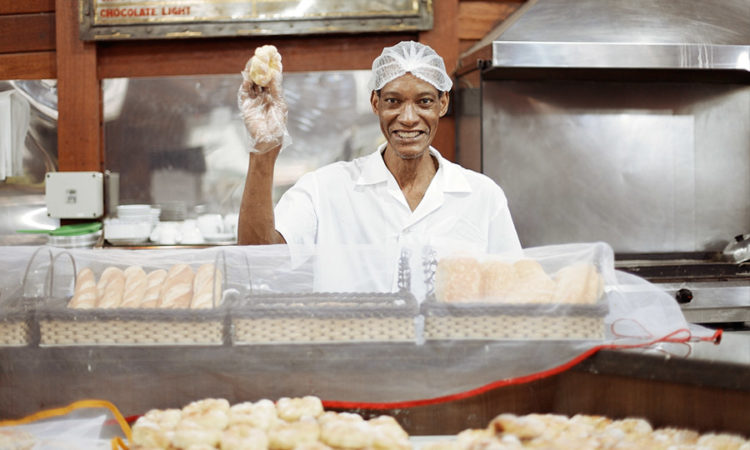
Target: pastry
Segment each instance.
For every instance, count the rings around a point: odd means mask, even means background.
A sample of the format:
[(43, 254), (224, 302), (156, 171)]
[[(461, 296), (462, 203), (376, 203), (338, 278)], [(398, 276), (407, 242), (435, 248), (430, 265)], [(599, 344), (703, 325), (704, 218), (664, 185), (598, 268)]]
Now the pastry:
[(267, 435), (264, 430), (247, 425), (239, 424), (234, 424), (225, 429), (222, 434), (219, 445), (220, 450), (266, 450), (269, 444)]
[(313, 396), (306, 396), (301, 398), (292, 398), (284, 397), (279, 399), (276, 403), (277, 412), (279, 417), (284, 420), (290, 422), (299, 420), (303, 417), (318, 417), (324, 412), (321, 400)]
[(299, 445), (318, 441), (320, 431), (318, 423), (315, 419), (309, 416), (305, 416), (299, 420), (294, 422), (279, 421), (268, 430), (269, 449), (274, 450), (291, 450)]
[(250, 402), (245, 402), (237, 404), (231, 406), (229, 412), (229, 425), (239, 424), (246, 425), (264, 430), (267, 430), (279, 420), (277, 413), (275, 404), (271, 401), (267, 399), (263, 399), (254, 403)]
[(275, 46), (271, 45), (265, 45), (255, 49), (254, 55), (249, 62), (249, 67), (242, 72), (243, 78), (251, 81), (259, 86), (264, 87), (268, 86), (275, 77), (282, 72), (281, 56)]

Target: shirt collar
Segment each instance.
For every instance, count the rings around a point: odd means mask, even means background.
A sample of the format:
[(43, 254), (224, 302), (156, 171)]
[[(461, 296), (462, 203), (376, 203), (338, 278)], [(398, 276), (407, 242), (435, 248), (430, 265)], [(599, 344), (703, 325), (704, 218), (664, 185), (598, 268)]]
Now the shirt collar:
[[(442, 156), (434, 147), (430, 146), (429, 151), (438, 161), (438, 172), (435, 177), (442, 185), (442, 190), (446, 192), (472, 192), (471, 187), (460, 167), (443, 158)], [(386, 146), (386, 143), (379, 146), (376, 152), (364, 157), (361, 173), (356, 182), (357, 185), (367, 185), (385, 182), (389, 179), (390, 173), (385, 164), (382, 154)]]

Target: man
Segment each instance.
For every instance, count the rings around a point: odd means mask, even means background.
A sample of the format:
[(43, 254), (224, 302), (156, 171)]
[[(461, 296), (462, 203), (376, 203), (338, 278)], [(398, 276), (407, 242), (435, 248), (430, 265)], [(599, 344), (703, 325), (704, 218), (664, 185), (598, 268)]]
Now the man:
[[(267, 87), (262, 89), (246, 80), (239, 91), (239, 104), (256, 151), (251, 155), (239, 217), (238, 234), (240, 244), (291, 244), (329, 246), (376, 246), (384, 248), (421, 248), (428, 244), (434, 248), (493, 253), (514, 252), (521, 249), (503, 191), (490, 178), (447, 161), (431, 145), (437, 131), (439, 119), (447, 112), (452, 84), (441, 57), (428, 46), (410, 41), (386, 48), (373, 63), (370, 86), (372, 110), (379, 118), (381, 130), (387, 142), (375, 152), (353, 161), (333, 163), (305, 175), (282, 196), (274, 211), (272, 203), (272, 180), (275, 161), (284, 143), (286, 110), (281, 93), (281, 72)], [(349, 257), (357, 261), (342, 264), (337, 258), (327, 258), (338, 263), (324, 271), (332, 278), (379, 278), (368, 275), (385, 264)], [(379, 285), (390, 289), (389, 280)], [(341, 270), (358, 274), (343, 276)], [(390, 280), (390, 272), (380, 277)]]

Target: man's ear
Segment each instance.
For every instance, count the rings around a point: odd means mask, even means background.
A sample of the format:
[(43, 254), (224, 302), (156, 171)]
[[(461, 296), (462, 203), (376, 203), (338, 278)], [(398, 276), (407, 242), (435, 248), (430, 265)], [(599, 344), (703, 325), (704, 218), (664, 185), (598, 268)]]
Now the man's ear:
[(444, 92), (439, 96), (440, 108), (440, 117), (443, 117), (447, 113), (450, 101), (450, 97), (449, 92)]
[(370, 98), (372, 110), (377, 116), (378, 113), (378, 107), (379, 97), (376, 91), (372, 91), (371, 94), (371, 98)]

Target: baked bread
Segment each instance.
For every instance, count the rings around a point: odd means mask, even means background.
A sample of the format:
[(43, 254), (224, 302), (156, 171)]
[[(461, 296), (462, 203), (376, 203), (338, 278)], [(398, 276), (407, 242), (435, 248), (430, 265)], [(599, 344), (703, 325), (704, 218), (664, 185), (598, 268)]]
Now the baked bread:
[(451, 257), (439, 260), (437, 266), (435, 276), (435, 293), (437, 300), (444, 302), (466, 302), (478, 300), (480, 295), (481, 281), (480, 265), (477, 259), (470, 257)]
[(147, 277), (145, 271), (139, 266), (129, 266), (124, 270), (125, 280), (125, 285), (122, 302), (119, 307), (126, 308), (136, 308), (141, 306), (147, 287)]
[(97, 291), (95, 275), (90, 268), (83, 268), (78, 274), (76, 278), (73, 296), (68, 304), (68, 307), (86, 309), (95, 307), (97, 302)]
[(167, 271), (163, 269), (158, 269), (149, 273), (146, 278), (146, 289), (141, 303), (139, 306), (142, 308), (154, 308), (158, 307), (162, 285), (167, 276)]
[(558, 303), (567, 303), (590, 304), (595, 303), (602, 294), (604, 285), (603, 280), (596, 267), (588, 263), (576, 263), (563, 268), (555, 275), (556, 287), (552, 302)]
[(513, 287), (506, 297), (508, 302), (521, 304), (536, 303), (547, 303), (551, 301), (555, 291), (555, 282), (548, 276), (539, 262), (533, 259), (521, 259), (513, 264), (517, 278)]
[(123, 271), (116, 267), (110, 266), (104, 270), (97, 284), (97, 293), (98, 297), (97, 304), (97, 308), (117, 308), (121, 304), (125, 287), (125, 276)]
[(273, 79), (281, 73), (282, 69), (281, 56), (276, 47), (272, 45), (265, 45), (255, 49), (254, 55), (250, 60), (247, 68), (242, 73), (244, 79), (249, 80), (261, 87), (265, 87), (269, 85)]
[(504, 298), (511, 292), (518, 280), (515, 268), (512, 264), (506, 262), (493, 260), (489, 260), (481, 263), (481, 279), (480, 298), (489, 302), (501, 302), (508, 301)]
[(214, 264), (203, 264), (197, 269), (193, 282), (193, 296), (190, 304), (190, 308), (195, 309), (209, 309), (217, 306), (221, 303), (222, 297), (222, 272), (215, 267)]
[(189, 308), (193, 293), (193, 285), (194, 273), (191, 267), (186, 264), (176, 264), (170, 268), (164, 281), (161, 289), (158, 307), (168, 309)]

